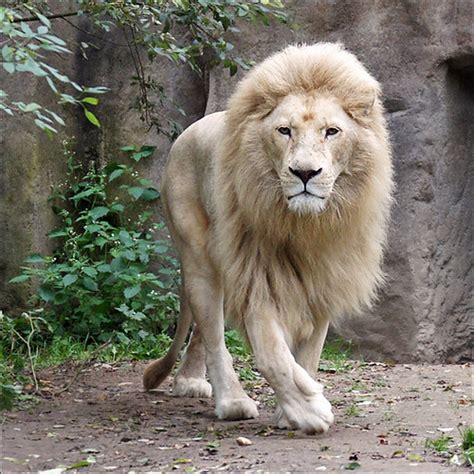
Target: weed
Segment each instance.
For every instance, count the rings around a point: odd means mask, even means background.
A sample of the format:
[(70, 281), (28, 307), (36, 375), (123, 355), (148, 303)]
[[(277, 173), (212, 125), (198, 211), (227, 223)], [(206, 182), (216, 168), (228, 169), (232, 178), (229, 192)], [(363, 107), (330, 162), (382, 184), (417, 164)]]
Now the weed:
[(321, 360), (319, 368), (320, 371), (335, 372), (345, 372), (350, 371), (353, 367), (353, 363), (350, 359), (351, 354), (350, 343), (347, 342), (341, 339), (326, 342), (321, 356)]
[(350, 388), (349, 391), (354, 392), (365, 392), (369, 390), (367, 386), (364, 384), (358, 381), (355, 381)]
[(443, 435), (437, 438), (429, 439), (425, 440), (425, 448), (434, 450), (438, 453), (445, 453), (449, 451), (452, 446), (453, 439), (451, 436)]
[(254, 381), (258, 379), (258, 373), (254, 371), (251, 367), (244, 367), (239, 370), (239, 376), (240, 380), (245, 381)]
[(352, 404), (346, 408), (345, 413), (348, 416), (353, 417), (357, 417), (361, 416), (362, 412), (360, 408), (356, 405), (354, 404)]
[(245, 360), (251, 355), (251, 351), (247, 344), (235, 329), (226, 330), (225, 337), (226, 346), (231, 354)]
[(472, 467), (474, 466), (474, 427), (469, 427), (461, 431), (462, 439), (462, 444), (461, 446), (462, 450), (462, 454), (467, 464)]

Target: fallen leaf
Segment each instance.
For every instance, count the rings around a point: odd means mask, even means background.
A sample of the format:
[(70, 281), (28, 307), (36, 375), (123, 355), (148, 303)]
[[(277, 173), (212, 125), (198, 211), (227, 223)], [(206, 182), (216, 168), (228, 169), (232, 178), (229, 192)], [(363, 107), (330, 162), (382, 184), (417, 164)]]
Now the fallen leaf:
[(184, 464), (192, 462), (192, 460), (188, 458), (178, 458), (173, 461), (174, 464)]
[(402, 450), (396, 450), (398, 451), (394, 451), (391, 456), (393, 458), (402, 458), (406, 455), (405, 454)]
[(347, 464), (341, 465), (341, 469), (346, 470), (353, 470), (357, 469), (361, 467), (361, 464), (357, 462), (352, 462)]
[(425, 460), (421, 455), (414, 453), (410, 453), (407, 455), (407, 459), (410, 461), (419, 462), (424, 462)]

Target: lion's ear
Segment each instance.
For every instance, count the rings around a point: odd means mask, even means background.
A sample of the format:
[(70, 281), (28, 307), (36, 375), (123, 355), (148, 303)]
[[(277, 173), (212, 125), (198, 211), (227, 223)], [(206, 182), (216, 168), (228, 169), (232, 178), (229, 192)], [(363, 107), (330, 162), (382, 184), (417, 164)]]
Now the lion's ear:
[(351, 97), (346, 103), (346, 110), (349, 115), (355, 120), (361, 121), (365, 121), (369, 118), (377, 104), (380, 91), (378, 88), (372, 88), (370, 89), (363, 92), (365, 93), (359, 93)]

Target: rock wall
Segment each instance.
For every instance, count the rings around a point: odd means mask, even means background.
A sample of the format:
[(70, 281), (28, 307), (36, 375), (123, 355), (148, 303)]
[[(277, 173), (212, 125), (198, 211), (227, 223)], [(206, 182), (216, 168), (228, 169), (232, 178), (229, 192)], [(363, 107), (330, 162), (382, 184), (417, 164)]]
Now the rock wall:
[[(469, 0), (296, 0), (285, 2), (294, 29), (275, 24), (268, 28), (243, 25), (243, 33), (231, 39), (243, 56), (257, 61), (293, 42), (340, 41), (360, 58), (383, 85), (387, 115), (393, 143), (397, 188), (385, 266), (390, 279), (376, 308), (362, 318), (345, 320), (335, 331), (354, 342), (356, 349), (366, 357), (402, 361), (454, 362), (472, 359), (472, 228), (473, 178), (474, 66), (473, 2)], [(8, 120), (1, 123), (1, 214), (0, 296), (3, 307), (10, 308), (19, 305), (25, 296), (5, 285), (6, 280), (16, 274), (23, 258), (30, 251), (47, 249), (46, 233), (55, 222), (46, 202), (50, 184), (57, 182), (65, 172), (59, 143), (49, 140), (25, 122)], [(155, 160), (146, 171), (157, 182), (169, 147), (167, 141), (146, 129), (130, 106), (136, 94), (130, 84), (133, 68), (121, 35), (118, 31), (104, 41), (94, 37), (97, 48), (91, 51), (87, 63), (78, 51), (68, 64), (70, 74), (80, 82), (92, 85), (108, 85), (111, 89), (98, 110), (103, 125), (100, 131), (84, 122), (64, 133), (75, 134), (79, 149), (86, 157), (100, 159), (114, 154), (119, 145), (134, 143), (154, 143), (160, 147)], [(188, 114), (182, 123), (185, 127), (206, 113), (222, 110), (241, 73), (232, 79), (221, 68), (208, 68), (208, 78), (200, 79), (188, 70), (161, 62), (146, 66), (150, 73), (163, 83)], [(40, 95), (47, 100), (47, 93), (34, 78), (15, 83), (3, 71), (0, 78), (10, 92), (22, 93), (26, 89), (31, 98)], [(81, 19), (81, 31), (55, 20), (66, 36), (79, 42), (89, 39), (87, 32), (90, 26)]]

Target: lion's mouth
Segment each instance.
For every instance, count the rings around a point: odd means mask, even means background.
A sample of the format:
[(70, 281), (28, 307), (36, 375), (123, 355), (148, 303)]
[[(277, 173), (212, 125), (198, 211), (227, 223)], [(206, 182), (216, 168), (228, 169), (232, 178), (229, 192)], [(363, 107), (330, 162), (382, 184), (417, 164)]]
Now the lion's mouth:
[(324, 201), (325, 197), (317, 195), (311, 193), (306, 190), (304, 190), (304, 191), (288, 197), (288, 200), (290, 200), (296, 197), (300, 196), (311, 197), (315, 197)]

